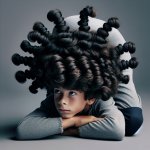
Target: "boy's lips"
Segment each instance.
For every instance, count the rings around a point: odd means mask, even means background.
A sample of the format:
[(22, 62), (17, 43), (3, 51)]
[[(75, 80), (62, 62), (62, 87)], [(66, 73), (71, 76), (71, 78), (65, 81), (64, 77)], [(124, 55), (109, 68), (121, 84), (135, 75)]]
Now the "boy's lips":
[(61, 108), (59, 108), (59, 111), (64, 112), (69, 112), (70, 110), (65, 109)]

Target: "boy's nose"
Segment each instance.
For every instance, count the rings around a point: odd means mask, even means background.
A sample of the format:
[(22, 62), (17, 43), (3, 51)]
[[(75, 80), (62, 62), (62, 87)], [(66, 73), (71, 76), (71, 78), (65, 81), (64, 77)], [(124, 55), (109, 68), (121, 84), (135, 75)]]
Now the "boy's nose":
[(62, 105), (62, 104), (65, 105), (67, 104), (67, 99), (63, 98), (58, 102)]
[(67, 105), (68, 104), (68, 100), (66, 96), (64, 95), (63, 95), (60, 97), (59, 98), (58, 104), (61, 105)]

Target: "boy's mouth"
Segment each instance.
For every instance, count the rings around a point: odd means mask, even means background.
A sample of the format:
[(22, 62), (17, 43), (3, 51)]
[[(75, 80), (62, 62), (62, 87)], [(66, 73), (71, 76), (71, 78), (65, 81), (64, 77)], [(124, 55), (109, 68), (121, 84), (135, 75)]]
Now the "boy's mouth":
[(65, 109), (61, 108), (57, 109), (61, 112), (69, 112), (70, 110)]

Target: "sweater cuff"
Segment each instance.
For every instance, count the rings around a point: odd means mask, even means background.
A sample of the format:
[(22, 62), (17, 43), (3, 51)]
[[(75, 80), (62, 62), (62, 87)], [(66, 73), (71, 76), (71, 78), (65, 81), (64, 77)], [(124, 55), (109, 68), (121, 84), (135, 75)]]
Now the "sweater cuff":
[(60, 133), (62, 134), (64, 132), (62, 124), (62, 118), (59, 118), (59, 123), (58, 121), (59, 125)]

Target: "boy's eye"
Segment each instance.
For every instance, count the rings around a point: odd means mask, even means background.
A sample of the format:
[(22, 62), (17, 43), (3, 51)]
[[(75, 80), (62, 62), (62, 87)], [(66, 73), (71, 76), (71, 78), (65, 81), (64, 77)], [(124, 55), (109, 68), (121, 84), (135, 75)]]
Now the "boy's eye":
[(73, 96), (77, 94), (75, 93), (77, 92), (71, 91), (70, 90), (69, 95)]
[(62, 92), (58, 89), (54, 89), (54, 93), (56, 94), (60, 94)]

